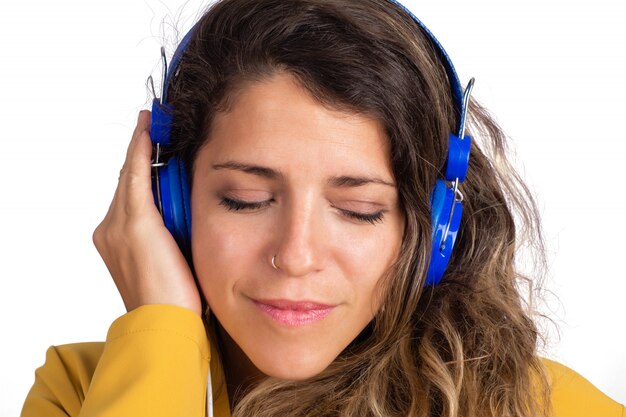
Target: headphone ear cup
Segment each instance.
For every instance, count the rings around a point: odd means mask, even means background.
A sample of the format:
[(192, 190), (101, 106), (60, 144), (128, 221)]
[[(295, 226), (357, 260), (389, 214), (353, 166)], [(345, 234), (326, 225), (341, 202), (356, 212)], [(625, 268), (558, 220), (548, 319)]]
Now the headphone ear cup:
[[(462, 213), (462, 203), (455, 201), (454, 191), (442, 179), (437, 179), (434, 190), (431, 194), (431, 205), (432, 245), (431, 259), (426, 279), (425, 285), (436, 285), (440, 280), (447, 266), (454, 244), (459, 227)], [(451, 220), (449, 215), (454, 204), (454, 210)], [(447, 236), (443, 242), (443, 238), (447, 228), (448, 230)], [(450, 220), (449, 229), (448, 226), (448, 220)]]
[[(180, 159), (176, 157), (171, 157), (166, 165), (159, 168), (159, 184), (160, 190), (164, 224), (173, 236), (184, 255), (189, 260), (191, 255), (190, 248), (190, 234), (191, 226), (189, 186), (184, 165)], [(154, 178), (153, 180), (153, 191), (156, 186)]]
[(184, 230), (184, 234), (183, 239), (186, 243), (186, 247), (190, 250), (191, 246), (191, 205), (190, 184), (188, 180), (186, 168), (182, 160), (177, 158), (178, 163), (181, 192), (180, 194), (181, 198), (181, 204), (182, 206), (181, 211), (184, 221), (180, 226), (181, 230)]

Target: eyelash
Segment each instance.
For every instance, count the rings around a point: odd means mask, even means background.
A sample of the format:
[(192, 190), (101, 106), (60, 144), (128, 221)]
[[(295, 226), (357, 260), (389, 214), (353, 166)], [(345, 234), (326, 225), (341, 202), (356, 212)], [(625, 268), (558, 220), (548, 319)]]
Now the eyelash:
[[(236, 211), (244, 209), (255, 209), (262, 208), (269, 205), (269, 201), (250, 203), (231, 199), (222, 196), (220, 204), (224, 206), (229, 210)], [(383, 220), (385, 209), (373, 214), (365, 214), (339, 209), (344, 215), (362, 222), (367, 222), (373, 224)]]

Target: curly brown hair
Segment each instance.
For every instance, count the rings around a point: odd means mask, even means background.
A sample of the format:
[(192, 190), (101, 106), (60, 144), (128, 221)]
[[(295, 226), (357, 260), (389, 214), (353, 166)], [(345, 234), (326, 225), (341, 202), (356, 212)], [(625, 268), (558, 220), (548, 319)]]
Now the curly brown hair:
[[(166, 152), (182, 158), (192, 178), (197, 151), (209, 140), (214, 114), (228, 111), (245, 86), (283, 72), (292, 75), (318, 103), (330, 109), (362, 114), (381, 121), (391, 144), (391, 162), (406, 223), (400, 255), (380, 283), (382, 306), (370, 324), (322, 373), (301, 382), (268, 378), (240, 396), (232, 416), (522, 416), (544, 416), (549, 414), (549, 385), (537, 348), (541, 336), (529, 300), (541, 279), (545, 257), (538, 211), (531, 193), (508, 161), (506, 136), (493, 118), (475, 99), (470, 101), (468, 131), (473, 138), (467, 178), (461, 186), (464, 197), (464, 212), (453, 255), (439, 286), (423, 286), (430, 258), (431, 244), (430, 194), (437, 178), (442, 178), (447, 154), (448, 134), (456, 129), (456, 112), (445, 70), (428, 37), (405, 11), (388, 0), (221, 0), (211, 5), (200, 20), (167, 92), (174, 111), (171, 148)], [(537, 266), (532, 277), (519, 272), (515, 261), (520, 242), (535, 247)]]

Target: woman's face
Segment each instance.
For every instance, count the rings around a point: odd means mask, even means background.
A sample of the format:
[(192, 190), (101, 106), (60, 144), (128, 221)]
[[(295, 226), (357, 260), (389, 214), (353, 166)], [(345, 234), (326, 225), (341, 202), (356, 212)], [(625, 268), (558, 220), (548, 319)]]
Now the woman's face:
[[(193, 261), (202, 290), (212, 311), (231, 338), (262, 373), (282, 379), (305, 379), (323, 371), (372, 319), (379, 306), (375, 292), (376, 284), (398, 255), (404, 228), (404, 218), (400, 208), (389, 156), (388, 140), (380, 123), (369, 118), (327, 110), (315, 101), (288, 74), (279, 74), (267, 81), (250, 84), (239, 95), (231, 111), (217, 115), (208, 142), (197, 155), (192, 190), (192, 237)], [(277, 270), (270, 263), (275, 254)], [(372, 223), (357, 217), (378, 219)]]

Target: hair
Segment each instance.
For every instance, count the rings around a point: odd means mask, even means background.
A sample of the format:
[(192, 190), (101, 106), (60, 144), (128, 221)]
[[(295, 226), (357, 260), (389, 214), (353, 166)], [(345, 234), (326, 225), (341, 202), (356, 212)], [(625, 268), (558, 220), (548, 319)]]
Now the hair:
[[(507, 138), (492, 116), (473, 98), (469, 105), (468, 133), (474, 137), (466, 180), (459, 186), (464, 196), (464, 213), (450, 262), (438, 286), (424, 286), (431, 250), (430, 194), (437, 178), (443, 178), (449, 134), (457, 129), (458, 112), (455, 108), (445, 68), (425, 33), (404, 10), (387, 0), (221, 0), (211, 5), (201, 18), (167, 91), (173, 108), (172, 145), (165, 153), (181, 157), (192, 179), (196, 154), (209, 138), (215, 113), (228, 111), (247, 84), (271, 79), (275, 74), (290, 74), (319, 103), (327, 108), (371, 117), (382, 122), (391, 146), (391, 162), (406, 223), (400, 254), (379, 282), (382, 306), (362, 333), (320, 374), (299, 382), (268, 377), (245, 393), (234, 407), (233, 416), (499, 416), (542, 416), (550, 414), (550, 386), (537, 348), (542, 336), (534, 320), (533, 295), (545, 268), (545, 253), (538, 209), (532, 195), (507, 158)], [(518, 270), (515, 257), (522, 243), (536, 249), (533, 277)]]

